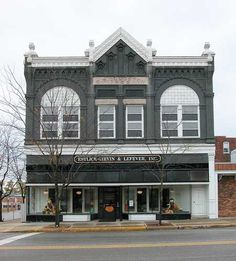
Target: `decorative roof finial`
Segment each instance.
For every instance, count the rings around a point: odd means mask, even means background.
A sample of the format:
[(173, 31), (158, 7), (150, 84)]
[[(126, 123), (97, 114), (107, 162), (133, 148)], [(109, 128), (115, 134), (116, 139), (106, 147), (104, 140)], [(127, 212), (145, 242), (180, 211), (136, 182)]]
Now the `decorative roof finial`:
[(26, 62), (28, 63), (32, 63), (33, 57), (38, 57), (38, 56), (35, 50), (35, 46), (33, 42), (30, 42), (28, 48), (29, 46), (29, 51), (24, 54), (25, 58), (26, 58)]
[(89, 47), (91, 48), (95, 47), (95, 43), (94, 40), (90, 40), (89, 43)]
[(29, 46), (30, 51), (34, 51), (35, 49), (35, 45), (32, 41), (31, 43), (30, 41)]
[(93, 55), (95, 48), (95, 44), (94, 40), (89, 40), (89, 48), (85, 50), (85, 57), (88, 57), (90, 62), (93, 61)]
[(215, 54), (214, 52), (210, 50), (210, 43), (209, 42), (205, 42), (204, 47), (204, 52), (203, 50), (202, 56), (207, 56), (209, 61), (212, 61)]
[(152, 40), (150, 39), (148, 39), (146, 44), (146, 48), (148, 52), (149, 60), (150, 61), (152, 61), (152, 59), (155, 55), (156, 57), (156, 51), (157, 53), (156, 49), (152, 48)]
[(150, 39), (148, 39), (146, 45), (147, 47), (151, 47), (152, 45), (152, 40)]
[(205, 42), (204, 47), (205, 51), (209, 51), (210, 47), (210, 43), (209, 42)]

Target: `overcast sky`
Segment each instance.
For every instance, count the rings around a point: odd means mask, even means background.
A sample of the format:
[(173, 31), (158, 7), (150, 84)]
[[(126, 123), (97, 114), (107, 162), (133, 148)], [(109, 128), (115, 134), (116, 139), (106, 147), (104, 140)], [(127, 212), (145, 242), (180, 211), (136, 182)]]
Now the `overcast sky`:
[(14, 69), (17, 77), (23, 80), (23, 55), (28, 49), (28, 42), (34, 42), (39, 56), (73, 56), (83, 55), (90, 39), (94, 39), (96, 46), (121, 26), (145, 46), (148, 38), (152, 39), (153, 45), (157, 50), (157, 55), (201, 55), (205, 41), (210, 41), (211, 49), (216, 53), (215, 62), (214, 87), (215, 99), (215, 135), (236, 136), (236, 14), (236, 0), (167, 0), (163, 1), (159, 0), (66, 0), (0, 0), (0, 69), (9, 66)]

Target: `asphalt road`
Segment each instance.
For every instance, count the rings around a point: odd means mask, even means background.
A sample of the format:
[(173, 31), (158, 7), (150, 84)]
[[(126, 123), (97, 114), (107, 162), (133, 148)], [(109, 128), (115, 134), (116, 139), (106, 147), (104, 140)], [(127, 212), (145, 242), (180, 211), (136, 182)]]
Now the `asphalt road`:
[(46, 233), (24, 234), (0, 234), (0, 261), (12, 261), (16, 260), (21, 261), (35, 260), (39, 261), (43, 260), (47, 261), (52, 260), (60, 261), (75, 260), (94, 260), (103, 261), (107, 260), (111, 261), (132, 260), (159, 260), (163, 261), (168, 260), (200, 260), (209, 261), (207, 260), (221, 261), (236, 260), (236, 228), (228, 228), (226, 229), (209, 229), (187, 230), (152, 231), (138, 232), (110, 232), (104, 233), (100, 232), (96, 233)]

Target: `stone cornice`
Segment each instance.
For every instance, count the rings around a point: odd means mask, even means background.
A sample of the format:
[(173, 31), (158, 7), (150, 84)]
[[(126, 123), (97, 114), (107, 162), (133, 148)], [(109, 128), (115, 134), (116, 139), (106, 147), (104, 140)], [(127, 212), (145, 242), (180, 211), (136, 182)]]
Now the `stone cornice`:
[[(153, 62), (149, 64), (154, 67), (205, 67), (211, 65), (206, 57), (202, 56), (156, 56), (158, 57), (153, 57)], [(87, 67), (91, 65), (89, 61), (88, 57), (82, 56), (67, 56), (63, 57), (33, 57), (32, 60), (31, 64), (27, 66), (36, 67)], [(97, 57), (101, 54), (102, 55), (104, 51), (105, 53), (106, 47), (105, 47), (99, 51), (99, 55), (97, 53)], [(131, 48), (135, 48), (132, 45)], [(139, 52), (138, 54), (141, 56)]]
[(208, 61), (209, 62), (207, 58), (202, 56), (156, 56), (158, 57), (154, 57), (153, 60), (152, 66), (165, 67), (187, 67), (192, 67), (190, 66), (198, 67), (207, 66), (209, 65)]
[(84, 56), (78, 57), (74, 56), (76, 57), (36, 57), (32, 59), (31, 67), (84, 67), (89, 66), (89, 61), (87, 57), (82, 57)]

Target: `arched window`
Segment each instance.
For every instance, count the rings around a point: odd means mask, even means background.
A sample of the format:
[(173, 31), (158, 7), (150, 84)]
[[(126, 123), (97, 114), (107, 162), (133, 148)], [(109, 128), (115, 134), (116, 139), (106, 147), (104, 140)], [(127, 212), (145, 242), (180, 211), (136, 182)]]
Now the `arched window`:
[(46, 92), (43, 96), (41, 102), (41, 138), (79, 138), (80, 134), (80, 101), (79, 97), (76, 92), (69, 88), (65, 87), (55, 87)]
[(193, 89), (189, 87), (181, 85), (178, 85), (167, 88), (162, 95), (160, 103), (161, 105), (161, 129), (162, 137), (199, 137), (200, 135), (199, 104), (199, 100), (198, 96)]

